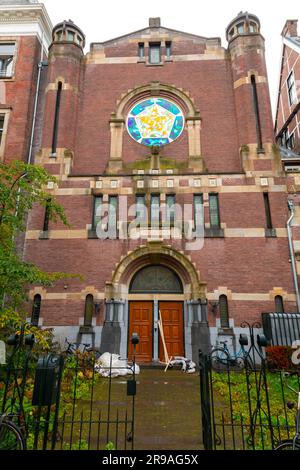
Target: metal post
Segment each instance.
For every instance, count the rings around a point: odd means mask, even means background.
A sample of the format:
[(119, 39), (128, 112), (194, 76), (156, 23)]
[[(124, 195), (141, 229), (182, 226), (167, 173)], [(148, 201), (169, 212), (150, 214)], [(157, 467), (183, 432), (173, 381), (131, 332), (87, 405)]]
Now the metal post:
[(201, 402), (202, 424), (202, 428), (203, 442), (205, 450), (213, 450), (213, 441), (211, 419), (211, 414), (210, 391), (209, 375), (210, 367), (210, 360), (209, 356), (203, 354), (201, 350), (199, 352), (200, 382)]

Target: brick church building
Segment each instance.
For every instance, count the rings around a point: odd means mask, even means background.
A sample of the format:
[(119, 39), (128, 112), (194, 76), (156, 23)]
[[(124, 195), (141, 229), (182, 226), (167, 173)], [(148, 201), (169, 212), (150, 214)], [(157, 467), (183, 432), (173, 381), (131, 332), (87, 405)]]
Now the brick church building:
[(43, 166), (59, 180), (47, 189), (65, 208), (71, 227), (50, 223), (43, 208), (37, 208), (30, 214), (24, 252), (25, 259), (38, 264), (44, 270), (81, 274), (81, 278), (62, 281), (47, 290), (37, 287), (30, 291), (33, 322), (44, 327), (53, 327), (58, 339), (92, 343), (103, 351), (117, 352), (125, 357), (131, 354), (130, 338), (133, 332), (139, 333), (138, 362), (163, 361), (164, 355), (158, 325), (161, 315), (169, 354), (197, 359), (197, 352), (225, 338), (234, 345), (243, 321), (261, 321), (262, 312), (296, 312), (297, 308), (286, 225), (289, 215), (287, 203), (288, 184), (274, 138), (265, 55), (265, 44), (259, 19), (254, 15), (241, 12), (228, 26), (226, 32), (228, 44), (224, 48), (219, 38), (208, 38), (163, 27), (159, 18), (150, 18), (147, 28), (100, 43), (91, 44), (89, 52), (85, 53), (85, 34), (71, 21), (64, 21), (53, 28), (46, 77), (41, 85), (37, 129), (35, 135), (35, 163)]

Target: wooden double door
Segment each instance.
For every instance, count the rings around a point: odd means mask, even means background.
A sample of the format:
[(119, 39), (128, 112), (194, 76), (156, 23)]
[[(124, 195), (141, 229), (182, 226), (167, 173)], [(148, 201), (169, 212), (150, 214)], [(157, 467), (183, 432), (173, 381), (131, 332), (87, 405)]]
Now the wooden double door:
[[(154, 313), (154, 302), (130, 302), (129, 315), (129, 336), (128, 355), (131, 359), (133, 350), (130, 340), (133, 332), (137, 333), (139, 337), (139, 343), (136, 350), (136, 358), (137, 362), (144, 363), (151, 362), (155, 359), (154, 355), (155, 344), (158, 344), (158, 359), (163, 362), (165, 359), (163, 346), (157, 323), (158, 316), (158, 312)], [(184, 356), (184, 331), (183, 306), (183, 302), (159, 302), (158, 309), (161, 313), (166, 345), (169, 356)]]

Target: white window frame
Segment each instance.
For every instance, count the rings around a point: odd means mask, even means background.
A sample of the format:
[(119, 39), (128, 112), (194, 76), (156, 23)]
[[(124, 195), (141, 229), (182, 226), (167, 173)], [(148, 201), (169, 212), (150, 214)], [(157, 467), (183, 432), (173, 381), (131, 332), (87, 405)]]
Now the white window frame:
[[(289, 102), (290, 106), (297, 104), (298, 100), (295, 80), (294, 71), (292, 70), (289, 75), (287, 79), (287, 87)], [(292, 79), (292, 82), (291, 86), (289, 85), (290, 79)]]
[(8, 55), (3, 57), (8, 57), (6, 58), (12, 57), (12, 60), (10, 66), (10, 73), (8, 74), (2, 75), (0, 70), (0, 80), (3, 79), (9, 79), (13, 78), (14, 75), (15, 63), (17, 48), (17, 44), (15, 40), (10, 40), (4, 41), (0, 41), (0, 46), (6, 45), (13, 46), (14, 46), (14, 51), (13, 55)]
[(0, 109), (0, 115), (4, 115), (4, 121), (3, 125), (2, 134), (0, 141), (0, 161), (3, 161), (4, 159), (4, 155), (6, 140), (8, 127), (8, 123), (10, 111), (8, 110), (4, 110)]

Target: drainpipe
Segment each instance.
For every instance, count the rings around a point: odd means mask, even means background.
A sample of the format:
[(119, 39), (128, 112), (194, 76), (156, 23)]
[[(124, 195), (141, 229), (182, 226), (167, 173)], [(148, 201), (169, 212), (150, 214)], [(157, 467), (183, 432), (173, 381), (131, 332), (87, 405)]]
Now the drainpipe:
[(293, 276), (295, 292), (296, 293), (297, 305), (298, 312), (300, 313), (300, 299), (298, 282), (297, 269), (294, 251), (292, 232), (291, 225), (295, 215), (295, 210), (293, 201), (289, 200), (288, 201), (288, 205), (291, 215), (288, 221), (287, 222), (287, 228), (289, 244), (290, 255), (292, 268), (292, 272)]
[(30, 145), (27, 163), (31, 165), (32, 156), (33, 144), (35, 129), (37, 113), (38, 104), (38, 100), (40, 88), (41, 74), (43, 67), (48, 65), (47, 61), (43, 61), (43, 52), (44, 34), (43, 32), (41, 43), (41, 56), (40, 61), (38, 65), (38, 76), (36, 90), (35, 99), (34, 110), (32, 126), (31, 134)]

